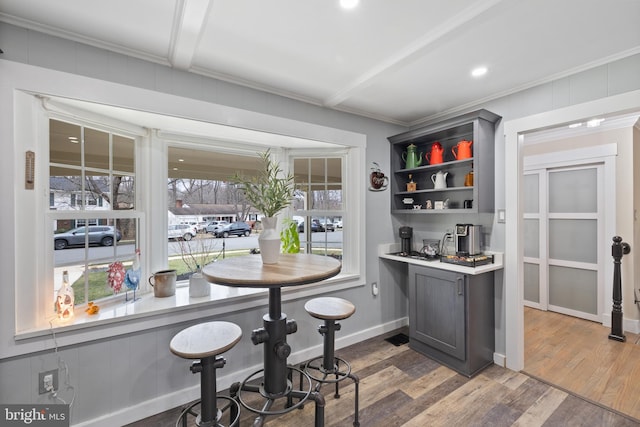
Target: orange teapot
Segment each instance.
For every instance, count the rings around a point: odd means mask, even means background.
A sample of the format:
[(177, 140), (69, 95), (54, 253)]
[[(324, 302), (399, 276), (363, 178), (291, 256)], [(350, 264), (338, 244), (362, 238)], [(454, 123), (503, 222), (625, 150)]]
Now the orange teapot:
[(472, 146), (473, 142), (465, 140), (460, 140), (456, 146), (452, 147), (452, 152), (456, 160), (461, 160), (473, 157), (472, 156)]
[(427, 153), (426, 157), (430, 165), (440, 164), (443, 163), (443, 156), (444, 150), (442, 146), (439, 142), (435, 142), (431, 148), (431, 152)]

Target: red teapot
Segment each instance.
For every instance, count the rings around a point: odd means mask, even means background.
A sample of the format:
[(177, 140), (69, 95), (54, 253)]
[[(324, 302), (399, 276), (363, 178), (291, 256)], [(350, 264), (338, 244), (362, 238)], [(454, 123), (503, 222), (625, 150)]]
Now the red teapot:
[(431, 152), (426, 154), (427, 160), (428, 160), (430, 165), (440, 164), (443, 163), (443, 156), (444, 150), (442, 146), (439, 142), (435, 142), (432, 146), (431, 148)]
[(471, 149), (473, 142), (465, 140), (460, 140), (456, 146), (452, 147), (452, 152), (456, 160), (461, 160), (473, 157), (472, 156), (472, 149)]

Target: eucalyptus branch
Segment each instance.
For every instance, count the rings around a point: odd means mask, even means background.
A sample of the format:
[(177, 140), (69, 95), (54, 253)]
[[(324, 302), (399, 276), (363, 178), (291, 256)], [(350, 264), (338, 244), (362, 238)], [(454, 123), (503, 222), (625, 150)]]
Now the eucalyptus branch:
[(231, 180), (241, 185), (246, 198), (253, 207), (264, 214), (267, 217), (272, 217), (290, 205), (294, 196), (295, 186), (294, 176), (290, 173), (285, 175), (277, 162), (272, 161), (270, 155), (270, 150), (259, 154), (262, 163), (262, 167), (256, 176), (247, 177), (238, 173), (233, 176)]

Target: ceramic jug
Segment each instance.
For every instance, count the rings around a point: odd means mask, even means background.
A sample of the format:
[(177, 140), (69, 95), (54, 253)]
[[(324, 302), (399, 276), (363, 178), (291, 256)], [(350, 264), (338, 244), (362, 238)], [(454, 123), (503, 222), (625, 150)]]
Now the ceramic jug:
[(437, 173), (432, 175), (431, 179), (434, 185), (434, 189), (442, 189), (447, 188), (446, 177), (447, 179), (448, 173), (449, 172), (445, 172), (439, 171)]
[(173, 269), (168, 270), (162, 270), (154, 273), (150, 276), (148, 280), (149, 284), (154, 288), (154, 297), (167, 297), (175, 295), (175, 291), (177, 276), (177, 270)]
[(471, 148), (473, 143), (472, 141), (460, 140), (456, 146), (452, 147), (452, 152), (456, 160), (461, 160), (473, 157), (472, 156), (472, 150)]
[(405, 163), (405, 168), (408, 169), (415, 168), (421, 165), (422, 161), (422, 153), (416, 153), (416, 147), (414, 144), (410, 144), (407, 148), (407, 151), (402, 153), (402, 158)]
[(426, 155), (430, 165), (440, 164), (443, 163), (443, 156), (444, 150), (442, 146), (439, 142), (435, 142), (432, 146), (431, 148), (431, 152)]

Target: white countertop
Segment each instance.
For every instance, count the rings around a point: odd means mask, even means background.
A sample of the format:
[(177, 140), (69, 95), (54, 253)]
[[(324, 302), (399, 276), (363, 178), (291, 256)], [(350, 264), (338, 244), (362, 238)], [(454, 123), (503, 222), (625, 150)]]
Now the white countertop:
[(412, 264), (443, 270), (472, 275), (476, 275), (502, 269), (503, 267), (503, 253), (488, 251), (483, 253), (494, 256), (494, 262), (476, 267), (470, 267), (441, 262), (436, 260), (432, 261), (417, 259), (390, 254), (399, 252), (400, 248), (399, 244), (392, 243), (390, 244), (379, 244), (378, 251), (379, 258)]

